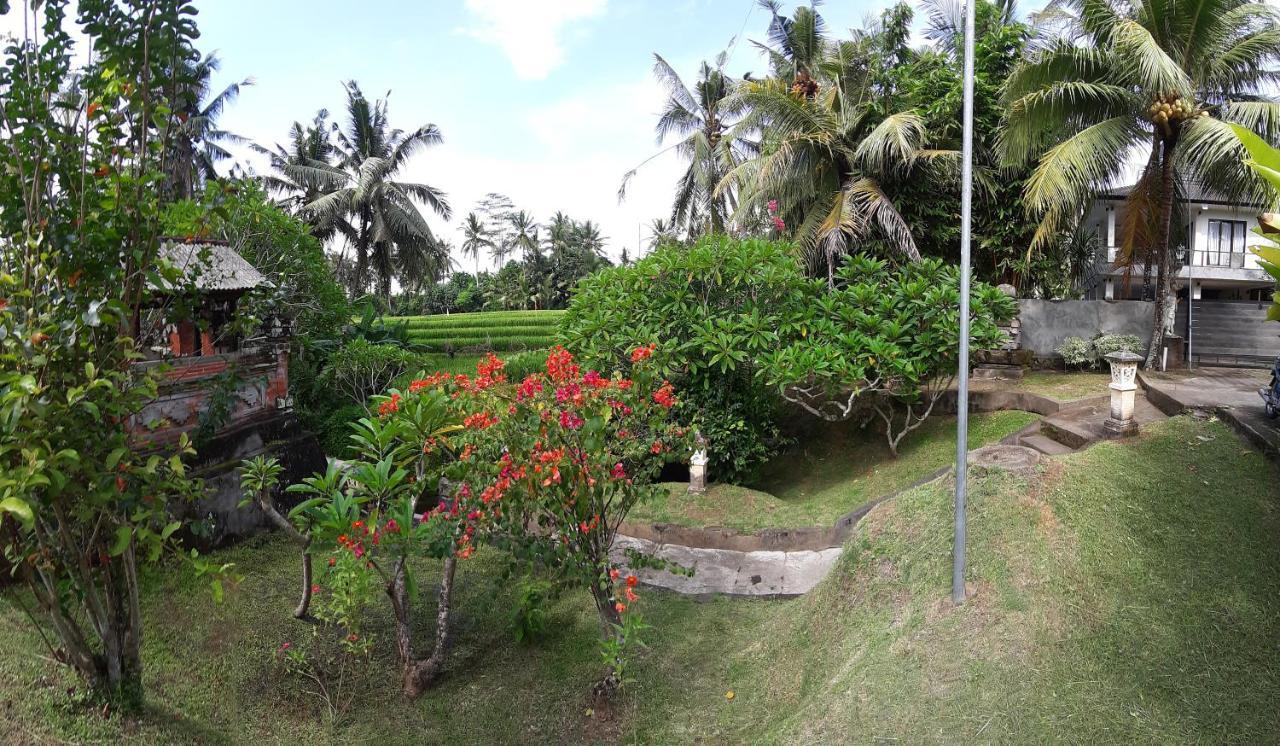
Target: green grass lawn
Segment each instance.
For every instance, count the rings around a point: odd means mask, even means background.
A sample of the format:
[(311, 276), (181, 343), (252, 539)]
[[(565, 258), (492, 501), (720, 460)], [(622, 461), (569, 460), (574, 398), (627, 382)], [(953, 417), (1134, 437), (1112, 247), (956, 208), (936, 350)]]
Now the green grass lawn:
[(1007, 384), (1001, 381), (1000, 388), (1008, 385), (1011, 389), (1032, 392), (1061, 401), (1069, 401), (1098, 396), (1109, 396), (1110, 374), (1091, 371), (1025, 371), (1023, 380)]
[[(713, 484), (704, 495), (690, 495), (685, 484), (671, 484), (667, 493), (634, 509), (632, 520), (707, 526), (713, 525), (748, 531), (769, 527), (830, 526), (839, 517), (872, 500), (907, 487), (955, 461), (955, 417), (933, 417), (902, 442), (897, 459), (891, 457), (884, 436), (870, 428), (860, 429), (844, 423), (824, 424), (792, 450), (772, 460), (753, 489), (730, 485)], [(1037, 420), (1035, 415), (1017, 410), (971, 415), (969, 430), (970, 449), (995, 442)]]
[[(359, 703), (333, 724), (326, 723), (313, 699), (272, 661), (272, 653), (284, 640), (305, 641), (313, 629), (288, 617), (297, 585), (294, 549), (272, 537), (218, 553), (239, 565), (246, 578), (215, 606), (203, 585), (181, 572), (150, 576), (144, 595), (150, 709), (128, 721), (67, 697), (74, 682), (46, 658), (19, 609), (0, 601), (0, 741), (23, 743), (359, 743), (363, 744), (600, 743), (1098, 742), (1102, 743), (1267, 742), (1280, 730), (1280, 661), (1275, 654), (1280, 632), (1280, 472), (1218, 423), (1175, 417), (1126, 442), (1108, 442), (1049, 464), (1035, 480), (975, 472), (969, 499), (971, 600), (959, 608), (949, 604), (951, 496), (945, 481), (917, 488), (874, 510), (861, 524), (833, 572), (812, 594), (794, 601), (694, 600), (649, 589), (638, 607), (654, 627), (631, 672), (635, 678), (614, 705), (595, 705), (586, 694), (599, 669), (594, 643), (598, 631), (585, 596), (575, 593), (554, 603), (548, 636), (531, 646), (512, 643), (510, 610), (514, 594), (495, 553), (483, 553), (460, 569), (456, 646), (444, 682), (414, 704), (401, 701), (390, 669), (387, 613), (379, 606), (373, 629), (378, 641), (373, 658), (353, 674)], [(429, 635), (434, 602), (423, 598), (421, 639)]]

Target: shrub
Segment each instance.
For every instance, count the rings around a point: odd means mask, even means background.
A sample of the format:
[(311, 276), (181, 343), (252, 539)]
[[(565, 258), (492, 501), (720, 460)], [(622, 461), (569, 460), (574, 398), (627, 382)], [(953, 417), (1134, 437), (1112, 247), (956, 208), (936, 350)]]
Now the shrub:
[(396, 377), (414, 368), (420, 362), (420, 357), (414, 353), (396, 346), (372, 344), (362, 338), (357, 338), (343, 344), (332, 356), (325, 373), (327, 379), (335, 389), (339, 391), (348, 403), (364, 405), (370, 397), (385, 390)]
[(546, 350), (532, 351), (520, 353), (507, 357), (505, 361), (505, 369), (509, 378), (513, 380), (522, 380), (529, 375), (541, 372), (544, 367), (546, 356)]
[[(779, 326), (778, 341), (760, 356), (763, 377), (782, 388), (785, 397), (821, 419), (880, 418), (893, 455), (903, 437), (923, 423), (956, 374), (959, 337), (959, 269), (932, 258), (895, 268), (880, 260), (857, 255), (839, 269), (837, 286), (829, 290), (813, 282), (803, 287), (798, 300), (786, 306), (786, 313)], [(970, 337), (976, 349), (995, 348), (1005, 339), (999, 325), (1011, 319), (1016, 310), (1015, 302), (995, 288), (980, 282), (972, 284), (970, 303)]]
[(680, 418), (698, 428), (707, 440), (712, 476), (723, 481), (741, 481), (785, 445), (776, 425), (781, 401), (777, 389), (758, 377), (758, 355), (777, 344), (788, 307), (799, 297), (812, 295), (788, 244), (755, 239), (741, 240), (712, 235), (689, 247), (666, 246), (632, 265), (603, 270), (582, 281), (564, 317), (560, 332), (562, 341), (587, 366), (602, 370), (625, 369), (630, 365), (627, 351), (657, 339), (655, 357), (664, 373), (682, 392)]
[(1106, 355), (1124, 350), (1139, 354), (1143, 351), (1144, 345), (1140, 338), (1135, 335), (1109, 334), (1100, 334), (1093, 339), (1092, 346), (1097, 365), (1102, 365)]
[(1094, 364), (1095, 356), (1091, 343), (1080, 337), (1067, 337), (1055, 350), (1063, 359), (1065, 364), (1072, 367), (1079, 367)]

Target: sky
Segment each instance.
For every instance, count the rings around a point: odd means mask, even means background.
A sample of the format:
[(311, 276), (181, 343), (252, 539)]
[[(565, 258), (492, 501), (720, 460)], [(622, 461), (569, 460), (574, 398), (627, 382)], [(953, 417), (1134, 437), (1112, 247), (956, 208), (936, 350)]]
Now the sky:
[[(453, 209), (453, 220), (431, 219), (440, 234), (460, 245), (460, 221), (487, 192), (500, 192), (544, 222), (557, 210), (601, 224), (612, 257), (617, 258), (625, 245), (635, 257), (638, 229), (646, 240), (650, 220), (667, 216), (681, 162), (673, 155), (656, 159), (639, 172), (621, 205), (616, 196), (623, 174), (659, 150), (652, 130), (665, 97), (652, 72), (654, 52), (661, 53), (689, 83), (702, 60), (731, 48), (730, 73), (764, 72), (765, 64), (750, 40), (764, 40), (768, 14), (755, 0), (438, 0), (427, 2), (385, 0), (208, 0), (200, 4), (201, 50), (214, 50), (222, 60), (222, 84), (249, 77), (255, 81), (221, 119), (224, 128), (263, 143), (283, 142), (292, 121), (306, 122), (322, 107), (340, 116), (345, 102), (342, 80), (356, 80), (370, 98), (390, 93), (390, 122), (406, 131), (429, 122), (441, 128), (443, 143), (414, 157), (401, 178), (443, 188)], [(825, 4), (821, 10), (833, 31), (843, 32), (887, 5), (889, 0), (847, 0)], [(474, 272), (474, 262), (454, 253), (460, 267)]]
[[(462, 219), (486, 193), (500, 192), (543, 222), (558, 210), (578, 219), (599, 222), (615, 260), (625, 246), (633, 258), (653, 218), (667, 217), (681, 163), (672, 153), (648, 163), (629, 186), (626, 201), (619, 203), (617, 193), (623, 174), (660, 150), (652, 130), (666, 95), (652, 73), (654, 52), (662, 54), (688, 83), (694, 81), (699, 63), (728, 48), (730, 75), (763, 74), (767, 66), (751, 41), (765, 39), (768, 14), (755, 0), (205, 0), (198, 2), (201, 51), (215, 51), (223, 63), (215, 87), (250, 78), (254, 81), (224, 113), (219, 126), (264, 145), (284, 142), (293, 121), (309, 122), (320, 107), (340, 117), (346, 104), (342, 81), (355, 79), (370, 98), (389, 93), (391, 125), (406, 130), (434, 122), (444, 142), (415, 156), (400, 177), (444, 189), (453, 209), (453, 220), (429, 217), (438, 234), (460, 245)], [(893, 0), (832, 0), (819, 8), (833, 35), (841, 36)], [(17, 8), (0, 22), (0, 34), (20, 23)], [(262, 172), (266, 163), (245, 151), (245, 164)], [(460, 268), (474, 272), (475, 264), (454, 251)]]

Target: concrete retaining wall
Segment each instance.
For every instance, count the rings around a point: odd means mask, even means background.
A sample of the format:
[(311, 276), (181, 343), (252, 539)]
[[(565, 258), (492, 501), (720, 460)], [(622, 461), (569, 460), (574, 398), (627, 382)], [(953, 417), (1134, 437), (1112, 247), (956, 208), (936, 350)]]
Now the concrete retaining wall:
[(1150, 334), (1155, 306), (1154, 302), (1138, 301), (1077, 300), (1059, 301), (1019, 299), (1021, 347), (1033, 351), (1039, 358), (1055, 355), (1055, 349), (1068, 337), (1080, 337), (1087, 340), (1099, 333), (1131, 334), (1145, 340)]

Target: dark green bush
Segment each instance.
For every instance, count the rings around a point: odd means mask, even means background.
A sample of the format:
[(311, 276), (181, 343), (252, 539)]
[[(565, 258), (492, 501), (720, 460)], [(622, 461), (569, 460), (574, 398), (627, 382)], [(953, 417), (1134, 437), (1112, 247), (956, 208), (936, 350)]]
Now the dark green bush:
[(560, 327), (563, 342), (585, 365), (603, 370), (626, 369), (633, 348), (656, 342), (656, 356), (680, 394), (683, 421), (696, 423), (707, 439), (712, 479), (741, 482), (785, 445), (777, 427), (780, 399), (777, 389), (757, 377), (757, 357), (776, 343), (790, 305), (804, 298), (811, 282), (804, 277), (787, 244), (754, 239), (738, 240), (720, 236), (704, 238), (691, 247), (668, 246), (631, 265), (604, 270), (582, 281)]

